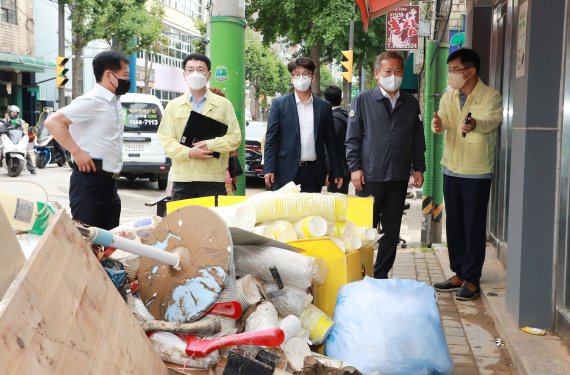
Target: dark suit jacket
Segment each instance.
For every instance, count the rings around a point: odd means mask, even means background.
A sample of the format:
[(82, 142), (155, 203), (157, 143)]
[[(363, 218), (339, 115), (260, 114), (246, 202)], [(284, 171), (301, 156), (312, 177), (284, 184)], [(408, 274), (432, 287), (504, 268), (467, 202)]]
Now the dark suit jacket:
[[(264, 173), (275, 173), (275, 184), (278, 188), (295, 179), (298, 171), (301, 153), (300, 130), (296, 101), (294, 93), (277, 98), (273, 102), (269, 115), (264, 152)], [(326, 174), (325, 144), (332, 166), (332, 178), (343, 177), (343, 173), (338, 152), (336, 145), (333, 119), (331, 105), (327, 102), (313, 95), (314, 124), (315, 146), (317, 158), (317, 177), (320, 184), (324, 185)]]

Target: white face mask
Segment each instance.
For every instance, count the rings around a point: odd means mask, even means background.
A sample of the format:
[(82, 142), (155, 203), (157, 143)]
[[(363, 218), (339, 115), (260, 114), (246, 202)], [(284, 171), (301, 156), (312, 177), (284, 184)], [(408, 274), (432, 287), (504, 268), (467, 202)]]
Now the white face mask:
[(383, 77), (385, 76), (380, 75), (379, 79), (379, 83), (382, 88), (387, 91), (390, 92), (397, 91), (399, 88), (402, 82), (403, 78), (398, 76), (392, 75), (388, 77)]
[(448, 83), (451, 88), (455, 90), (460, 90), (465, 84), (467, 80), (463, 78), (463, 74), (465, 73), (448, 73)]
[(199, 90), (205, 87), (207, 83), (207, 77), (200, 73), (196, 71), (194, 71), (187, 76), (186, 80), (187, 84), (191, 90)]
[(293, 79), (293, 83), (294, 87), (297, 91), (303, 92), (308, 90), (310, 88), (312, 79), (310, 78), (312, 77), (305, 77), (301, 76)]

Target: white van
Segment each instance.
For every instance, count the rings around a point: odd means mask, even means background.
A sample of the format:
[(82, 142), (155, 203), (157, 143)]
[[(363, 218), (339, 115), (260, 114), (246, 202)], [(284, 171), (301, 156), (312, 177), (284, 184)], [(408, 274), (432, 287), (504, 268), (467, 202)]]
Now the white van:
[(123, 167), (120, 175), (132, 181), (138, 178), (147, 178), (151, 181), (158, 181), (158, 189), (165, 190), (171, 163), (158, 139), (157, 132), (163, 113), (163, 107), (158, 98), (152, 95), (135, 93), (128, 93), (121, 96), (120, 100), (122, 105), (125, 125), (123, 139)]

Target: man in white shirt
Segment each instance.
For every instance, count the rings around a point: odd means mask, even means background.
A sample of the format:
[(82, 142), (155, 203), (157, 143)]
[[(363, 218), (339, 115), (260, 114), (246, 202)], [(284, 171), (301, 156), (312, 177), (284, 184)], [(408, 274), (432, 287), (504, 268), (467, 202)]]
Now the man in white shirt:
[(96, 80), (96, 86), (84, 95), (77, 98), (68, 106), (60, 109), (45, 121), (45, 125), (57, 141), (70, 152), (73, 160), (70, 164), (74, 170), (71, 175), (69, 195), (71, 212), (74, 219), (89, 225), (107, 229), (111, 229), (119, 225), (121, 201), (118, 195), (116, 182), (122, 168), (122, 154), (124, 121), (119, 96), (127, 93), (130, 87), (128, 60), (124, 54), (113, 50), (106, 50), (96, 55), (93, 60), (93, 69)]
[(311, 85), (314, 75), (315, 65), (313, 61), (306, 57), (299, 57), (288, 63), (288, 69), (291, 74), (291, 81), (294, 87), (294, 92), (289, 95), (285, 95), (274, 100), (269, 115), (264, 152), (264, 160), (265, 182), (267, 187), (276, 190), (292, 181), (300, 185), (303, 192), (320, 192), (327, 174), (325, 152), (326, 146), (332, 168), (331, 179), (340, 188), (343, 182), (343, 172), (336, 144), (331, 104), (311, 94)]

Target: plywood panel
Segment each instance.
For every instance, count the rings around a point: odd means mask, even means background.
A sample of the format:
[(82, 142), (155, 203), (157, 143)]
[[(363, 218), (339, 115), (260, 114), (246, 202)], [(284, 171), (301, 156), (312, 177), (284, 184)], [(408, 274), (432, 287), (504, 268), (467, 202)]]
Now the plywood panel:
[(2, 374), (168, 374), (167, 370), (140, 327), (132, 317), (129, 309), (109, 279), (86, 243), (74, 227), (69, 216), (62, 211), (57, 215), (27, 262), (0, 304), (0, 367)]
[(26, 261), (17, 239), (13, 232), (9, 221), (1, 205), (0, 206), (0, 259), (3, 259), (0, 263), (0, 300)]

